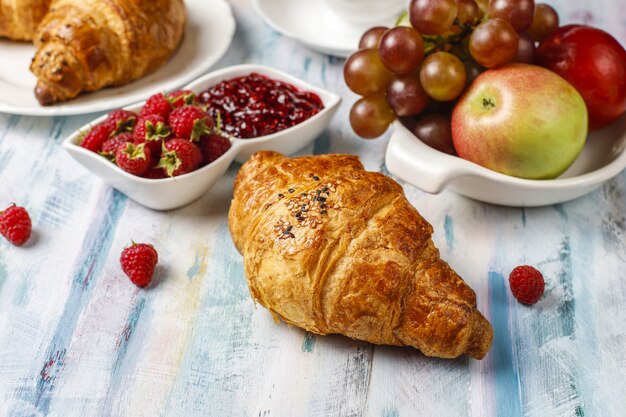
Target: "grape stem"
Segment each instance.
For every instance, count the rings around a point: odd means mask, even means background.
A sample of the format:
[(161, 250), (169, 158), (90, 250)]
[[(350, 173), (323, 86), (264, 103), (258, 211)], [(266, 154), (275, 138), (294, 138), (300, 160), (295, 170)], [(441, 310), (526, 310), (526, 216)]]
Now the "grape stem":
[(467, 48), (463, 41), (472, 33), (473, 28), (473, 24), (462, 24), (457, 18), (454, 23), (454, 26), (460, 28), (460, 32), (449, 36), (435, 35), (422, 35), (425, 43), (425, 55), (429, 54), (436, 51), (449, 51), (453, 45), (457, 45), (460, 47), (462, 55), (460, 58), (464, 60), (469, 57)]

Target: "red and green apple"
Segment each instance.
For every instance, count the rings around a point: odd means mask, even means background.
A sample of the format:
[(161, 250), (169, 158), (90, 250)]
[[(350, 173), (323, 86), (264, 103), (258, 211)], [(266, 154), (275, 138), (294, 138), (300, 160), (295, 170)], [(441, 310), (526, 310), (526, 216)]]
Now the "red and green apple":
[(486, 71), (475, 80), (454, 108), (451, 125), (454, 146), (459, 156), (495, 171), (513, 176), (532, 179), (555, 179), (566, 170), (578, 156), (584, 145), (588, 129), (588, 116), (583, 98), (568, 82), (553, 72), (538, 66), (523, 64), (510, 64), (499, 68)]

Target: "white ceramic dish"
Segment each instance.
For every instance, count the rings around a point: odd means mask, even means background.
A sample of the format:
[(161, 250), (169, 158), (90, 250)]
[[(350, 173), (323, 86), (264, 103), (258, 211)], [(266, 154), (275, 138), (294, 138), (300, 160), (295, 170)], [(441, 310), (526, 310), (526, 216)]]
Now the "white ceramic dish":
[(165, 65), (155, 72), (127, 85), (114, 88), (109, 88), (83, 95), (71, 101), (47, 107), (40, 106), (35, 97), (33, 91), (37, 80), (28, 70), (31, 60), (36, 50), (32, 44), (0, 40), (0, 112), (23, 115), (42, 116), (65, 115), (75, 115), (119, 108), (146, 98), (156, 92), (172, 90), (198, 77), (207, 71), (224, 55), (230, 44), (235, 30), (236, 24), (229, 5), (225, 0), (186, 0), (188, 20), (184, 38), (179, 48)]
[(610, 126), (600, 131), (591, 133), (581, 154), (571, 167), (556, 180), (527, 180), (501, 174), (460, 158), (442, 153), (424, 144), (397, 120), (394, 124), (394, 130), (386, 152), (386, 164), (389, 171), (403, 180), (429, 193), (439, 193), (447, 187), (458, 193), (477, 200), (500, 205), (526, 207), (550, 205), (575, 199), (588, 193), (619, 173), (626, 167), (626, 115)]
[(270, 27), (286, 36), (297, 40), (312, 49), (327, 54), (342, 57), (347, 57), (357, 49), (360, 37), (369, 28), (376, 25), (393, 26), (395, 18), (384, 17), (375, 22), (356, 23), (342, 19), (326, 7), (325, 1), (317, 0), (253, 0), (254, 8)]
[[(273, 134), (253, 139), (245, 139), (231, 138), (232, 147), (217, 160), (193, 172), (177, 177), (156, 180), (142, 178), (129, 174), (99, 155), (79, 146), (81, 131), (87, 131), (92, 126), (106, 119), (105, 115), (84, 126), (64, 141), (63, 146), (73, 158), (107, 183), (125, 194), (130, 198), (147, 207), (157, 210), (168, 210), (181, 207), (197, 199), (209, 190), (212, 186), (225, 172), (233, 160), (242, 162), (249, 158), (252, 154), (261, 150), (272, 150), (288, 154), (292, 154), (307, 145), (326, 129), (339, 106), (341, 99), (338, 95), (313, 86), (285, 73), (259, 65), (239, 65), (222, 69), (206, 75), (184, 87), (198, 93), (222, 81), (254, 72), (289, 83), (301, 89), (316, 93), (321, 99), (325, 108), (314, 116), (295, 126)], [(125, 108), (138, 113), (145, 101)]]
[(407, 6), (407, 0), (387, 0), (383, 1), (377, 0), (323, 0), (322, 5), (328, 9), (340, 19), (348, 22), (366, 25), (374, 25), (378, 22), (383, 21), (389, 21), (395, 18), (402, 12), (404, 7)]

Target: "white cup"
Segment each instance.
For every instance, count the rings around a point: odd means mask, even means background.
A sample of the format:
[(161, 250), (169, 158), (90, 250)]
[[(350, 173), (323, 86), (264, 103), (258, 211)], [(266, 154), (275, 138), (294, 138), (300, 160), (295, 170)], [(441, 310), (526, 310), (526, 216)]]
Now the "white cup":
[(409, 0), (324, 0), (325, 5), (332, 13), (345, 22), (361, 25), (387, 24), (399, 15), (401, 11), (408, 6)]

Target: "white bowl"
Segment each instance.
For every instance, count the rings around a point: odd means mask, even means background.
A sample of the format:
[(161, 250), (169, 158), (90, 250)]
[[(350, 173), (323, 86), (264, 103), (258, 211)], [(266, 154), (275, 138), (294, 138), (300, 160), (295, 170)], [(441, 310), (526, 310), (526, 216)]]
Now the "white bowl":
[(390, 172), (410, 184), (430, 193), (437, 194), (447, 187), (460, 194), (480, 201), (507, 206), (528, 207), (549, 205), (568, 201), (585, 195), (622, 171), (626, 166), (626, 115), (601, 131), (591, 133), (581, 154), (570, 168), (558, 178), (553, 180), (531, 180), (518, 178), (498, 173), (466, 160), (440, 152), (428, 146), (419, 140), (403, 125), (398, 121), (394, 122), (394, 130), (386, 152), (386, 165)]
[(349, 23), (369, 25), (373, 26), (382, 21), (387, 21), (396, 18), (408, 4), (408, 0), (386, 0), (381, 2), (380, 0), (325, 0), (324, 6), (342, 20)]
[[(327, 128), (341, 101), (339, 96), (311, 85), (287, 74), (268, 67), (257, 65), (239, 65), (225, 68), (208, 74), (183, 87), (199, 93), (224, 80), (246, 75), (255, 72), (293, 85), (300, 89), (317, 93), (325, 107), (317, 114), (297, 125), (273, 134), (251, 139), (230, 138), (232, 146), (227, 152), (215, 161), (191, 173), (172, 178), (158, 179), (147, 179), (129, 174), (98, 154), (79, 146), (81, 131), (87, 131), (92, 126), (105, 120), (106, 114), (81, 128), (64, 141), (63, 146), (73, 158), (107, 183), (142, 205), (157, 210), (168, 210), (184, 206), (199, 198), (210, 189), (225, 172), (233, 160), (242, 162), (249, 158), (252, 154), (261, 150), (272, 150), (287, 154), (291, 154), (306, 146)], [(145, 102), (141, 102), (124, 108), (138, 113)]]

